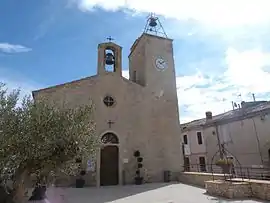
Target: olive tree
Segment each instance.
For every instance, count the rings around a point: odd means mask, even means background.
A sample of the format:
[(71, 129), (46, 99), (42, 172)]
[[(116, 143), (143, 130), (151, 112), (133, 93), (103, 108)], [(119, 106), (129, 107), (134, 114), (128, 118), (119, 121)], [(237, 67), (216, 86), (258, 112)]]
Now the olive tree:
[(68, 175), (71, 175), (77, 172), (78, 166), (74, 160), (78, 157), (88, 157), (95, 154), (96, 144), (97, 140), (95, 134), (95, 124), (92, 119), (92, 105), (90, 100), (88, 105), (79, 106), (75, 108), (68, 108), (69, 105), (64, 103), (61, 107), (45, 99), (39, 99), (34, 101), (30, 96), (25, 97), (20, 101), (20, 91), (16, 90), (9, 92), (4, 84), (0, 84), (0, 173), (2, 181), (11, 177), (13, 181), (13, 200), (20, 201), (25, 182), (30, 174), (36, 174), (38, 178), (47, 178), (51, 174), (61, 171)]

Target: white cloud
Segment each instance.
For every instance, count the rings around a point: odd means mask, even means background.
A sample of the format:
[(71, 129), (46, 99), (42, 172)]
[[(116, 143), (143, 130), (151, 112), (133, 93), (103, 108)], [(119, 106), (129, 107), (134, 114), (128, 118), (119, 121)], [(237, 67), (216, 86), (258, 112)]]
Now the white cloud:
[(262, 93), (270, 90), (270, 73), (263, 70), (263, 66), (270, 66), (270, 53), (265, 53), (259, 49), (248, 50), (246, 51), (240, 52), (230, 47), (227, 51), (227, 55), (226, 60), (228, 64), (228, 69), (225, 73), (225, 76), (230, 79), (232, 83), (238, 86), (249, 89), (249, 91), (258, 92)]
[(223, 26), (254, 24), (270, 22), (270, 14), (268, 10), (270, 4), (269, 0), (230, 0), (203, 0), (205, 1), (197, 0), (170, 0), (164, 1), (146, 0), (148, 1), (140, 0), (69, 0), (77, 3), (80, 9), (84, 11), (91, 11), (97, 7), (100, 7), (106, 10), (114, 11), (120, 9), (125, 9), (132, 10), (135, 12), (154, 12), (160, 15), (181, 20), (194, 19), (208, 25)]
[(28, 52), (32, 50), (33, 49), (20, 45), (18, 45), (6, 43), (0, 43), (0, 51), (7, 53), (13, 53)]
[[(270, 93), (270, 73), (264, 70), (263, 68), (270, 65), (270, 53), (266, 53), (259, 49), (248, 50), (241, 52), (232, 48), (228, 48), (226, 55), (226, 71), (220, 75), (216, 75), (210, 78), (204, 77), (198, 72), (196, 75), (177, 77), (180, 88), (178, 92), (180, 107), (182, 110), (186, 105), (187, 112), (182, 115), (181, 121), (185, 122), (204, 117), (204, 113), (209, 110), (216, 114), (222, 113), (232, 109), (231, 101), (240, 103), (241, 100), (252, 101), (252, 93), (259, 95), (263, 94)], [(203, 88), (193, 85), (199, 85), (201, 84), (208, 84), (207, 88)], [(270, 100), (270, 98), (263, 98), (260, 97), (256, 99)], [(241, 97), (237, 96), (241, 94)]]
[(123, 70), (122, 72), (122, 76), (128, 79), (129, 79), (129, 71), (127, 70)]
[[(214, 115), (227, 111), (232, 109), (231, 101), (239, 103), (243, 100), (248, 101), (252, 101), (252, 93), (259, 95), (261, 94), (270, 93), (270, 73), (263, 70), (265, 66), (270, 65), (270, 53), (266, 53), (259, 49), (249, 50), (241, 52), (233, 48), (228, 48), (226, 55), (226, 70), (219, 75), (207, 76), (198, 71), (195, 75), (179, 76), (176, 78), (178, 99), (179, 100), (180, 116), (181, 123), (190, 121), (204, 117), (206, 111), (212, 111)], [(257, 97), (258, 100), (270, 100), (270, 98)], [(123, 71), (123, 76), (127, 77), (129, 71)], [(241, 97), (237, 96), (241, 93)]]
[(26, 77), (20, 73), (13, 71), (11, 71), (6, 68), (4, 68), (0, 67), (0, 83), (4, 83), (6, 88), (10, 91), (17, 89), (21, 90), (20, 91), (20, 97), (22, 98), (25, 96), (31, 95), (33, 90), (36, 90), (41, 88), (42, 86), (38, 84), (33, 81), (29, 80), (30, 79)]

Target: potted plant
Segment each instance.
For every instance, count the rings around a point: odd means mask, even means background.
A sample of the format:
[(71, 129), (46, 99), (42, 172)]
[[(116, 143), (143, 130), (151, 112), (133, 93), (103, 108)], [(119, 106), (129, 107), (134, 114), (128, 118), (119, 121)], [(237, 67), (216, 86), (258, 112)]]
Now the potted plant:
[(143, 177), (140, 176), (140, 170), (136, 170), (135, 183), (137, 185), (141, 185), (143, 182)]
[(143, 165), (142, 163), (143, 159), (140, 155), (140, 152), (139, 151), (135, 151), (134, 153), (134, 157), (137, 158), (137, 166), (136, 175), (134, 179), (135, 180), (135, 184), (137, 185), (141, 185), (143, 182), (143, 177), (141, 176), (141, 172), (140, 170), (142, 169)]
[(76, 180), (76, 188), (83, 188), (85, 184), (85, 181), (83, 177), (86, 173), (85, 169), (84, 171), (83, 169), (80, 173), (80, 177), (77, 179)]
[(230, 173), (230, 170), (233, 165), (233, 164), (232, 160), (224, 158), (221, 158), (216, 161), (216, 165), (222, 168), (224, 174), (225, 173)]

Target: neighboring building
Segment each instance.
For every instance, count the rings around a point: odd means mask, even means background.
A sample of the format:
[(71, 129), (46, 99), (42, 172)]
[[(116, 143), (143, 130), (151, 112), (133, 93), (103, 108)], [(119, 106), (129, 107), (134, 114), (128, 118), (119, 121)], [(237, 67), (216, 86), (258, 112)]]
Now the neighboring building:
[[(146, 182), (154, 182), (163, 181), (164, 175), (164, 171), (168, 170), (172, 172), (172, 178), (174, 178), (173, 172), (179, 172), (182, 168), (182, 156), (179, 135), (180, 129), (174, 61), (172, 40), (167, 38), (154, 35), (147, 33), (143, 33), (134, 43), (130, 49), (129, 60), (129, 80), (122, 76), (122, 48), (118, 45), (112, 42), (98, 44), (97, 75), (40, 90), (34, 91), (33, 95), (36, 100), (42, 97), (50, 98), (50, 100), (60, 104), (64, 100), (72, 107), (89, 103), (90, 98), (95, 105), (93, 117), (96, 122), (97, 133), (103, 143), (99, 150), (97, 157), (95, 180), (97, 185), (109, 185), (134, 183), (137, 167), (137, 158), (133, 156), (135, 151), (139, 151), (140, 155), (143, 159), (142, 175)], [(151, 22), (151, 26), (156, 26), (155, 22)]]
[(226, 153), (227, 157), (233, 159), (235, 166), (259, 168), (257, 167), (263, 167), (267, 168), (270, 167), (270, 102), (261, 101), (263, 102), (243, 102), (240, 108), (221, 114), (214, 116), (213, 117), (211, 112), (206, 112), (206, 118), (195, 120), (189, 123), (181, 124), (181, 128), (182, 142), (184, 147), (185, 161), (186, 165), (190, 164), (190, 170), (196, 171), (201, 170), (201, 171), (208, 170), (204, 163), (207, 165), (215, 164), (215, 162), (219, 157), (219, 149), (223, 150)]

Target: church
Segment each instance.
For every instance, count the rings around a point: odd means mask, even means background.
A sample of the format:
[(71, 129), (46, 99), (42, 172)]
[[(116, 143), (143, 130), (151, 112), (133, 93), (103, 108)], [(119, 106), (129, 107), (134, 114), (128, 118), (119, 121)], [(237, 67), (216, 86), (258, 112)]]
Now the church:
[(130, 184), (141, 182), (164, 182), (164, 172), (169, 171), (171, 175), (171, 180), (176, 180), (177, 173), (181, 171), (183, 163), (182, 145), (181, 145), (179, 116), (175, 70), (173, 54), (173, 40), (168, 38), (167, 35), (161, 36), (155, 32), (147, 32), (154, 30), (159, 22), (157, 18), (150, 17), (148, 24), (149, 29), (145, 30), (140, 37), (136, 39), (130, 49), (129, 58), (129, 79), (122, 77), (122, 47), (111, 41), (105, 42), (98, 45), (97, 53), (97, 74), (93, 76), (43, 89), (32, 92), (35, 99), (39, 96), (44, 96), (57, 101), (65, 100), (75, 106), (86, 104), (91, 99), (94, 105), (94, 119), (96, 123), (96, 132), (102, 144), (98, 150), (95, 164), (94, 185), (99, 186)]

